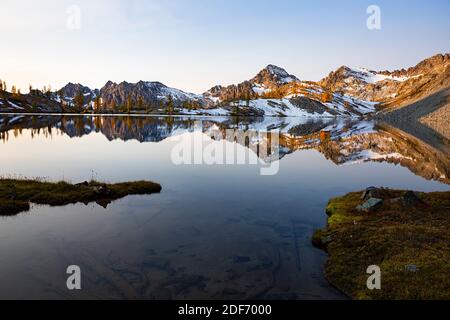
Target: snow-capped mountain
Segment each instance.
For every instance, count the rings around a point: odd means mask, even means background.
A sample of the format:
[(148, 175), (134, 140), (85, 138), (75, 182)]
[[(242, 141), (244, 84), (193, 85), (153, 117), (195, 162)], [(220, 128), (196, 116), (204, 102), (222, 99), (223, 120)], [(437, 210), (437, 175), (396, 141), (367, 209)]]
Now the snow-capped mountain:
[[(295, 76), (290, 74), (284, 69), (280, 67), (273, 65), (269, 65), (259, 72), (254, 78), (250, 80), (256, 86), (268, 89), (268, 90), (293, 82), (301, 81)], [(255, 89), (254, 87), (255, 92), (257, 92)]]
[(343, 116), (358, 117), (375, 111), (376, 104), (341, 94), (325, 90), (319, 85), (313, 82), (302, 81), (282, 68), (274, 65), (268, 65), (253, 78), (236, 85), (226, 87), (216, 86), (204, 94), (205, 99), (210, 100), (216, 105), (226, 110), (230, 114), (240, 114), (258, 116), (289, 116), (312, 117), (330, 117)]
[(274, 65), (269, 65), (259, 72), (256, 76), (251, 79), (238, 84), (225, 87), (219, 85), (212, 88), (203, 94), (204, 97), (214, 102), (214, 103), (225, 102), (238, 99), (252, 99), (257, 98), (265, 94), (278, 89), (283, 86), (300, 80), (295, 76), (290, 74), (284, 69)]
[(388, 71), (374, 71), (363, 68), (352, 68), (343, 66), (332, 72), (325, 78), (318, 83), (329, 91), (338, 92), (360, 99), (370, 101), (379, 102), (386, 106), (401, 106), (416, 101), (422, 97), (427, 96), (438, 88), (448, 86), (449, 82), (450, 68), (450, 54), (440, 54), (424, 60), (414, 67), (408, 69), (397, 70), (392, 72)]
[(375, 111), (375, 104), (338, 93), (327, 92), (320, 86), (312, 82), (301, 81), (295, 76), (289, 73), (283, 68), (273, 65), (268, 65), (253, 78), (236, 85), (231, 85), (227, 87), (215, 86), (204, 94), (205, 99), (217, 107), (224, 109), (221, 113), (250, 115), (255, 116), (290, 116), (313, 117), (329, 117), (344, 116), (357, 117)]
[[(280, 67), (270, 64), (249, 80), (229, 86), (216, 86), (201, 95), (185, 92), (181, 90), (169, 87), (159, 82), (140, 81), (136, 83), (121, 82), (117, 84), (109, 80), (103, 88), (93, 90), (86, 86), (70, 83), (54, 93), (36, 90), (27, 95), (3, 93), (0, 97), (0, 112), (84, 112), (79, 106), (81, 99), (74, 99), (82, 93), (84, 107), (93, 107), (93, 102), (97, 97), (101, 98), (101, 112), (136, 112), (196, 115), (283, 116), (314, 117), (361, 117), (380, 111), (384, 112), (410, 105), (428, 97), (433, 101), (438, 100), (439, 107), (447, 101), (450, 95), (450, 53), (433, 56), (411, 68), (393, 71), (375, 71), (364, 68), (341, 67), (319, 82), (303, 81)], [(428, 102), (420, 107), (422, 115), (432, 112)], [(431, 99), (440, 91), (442, 97)]]

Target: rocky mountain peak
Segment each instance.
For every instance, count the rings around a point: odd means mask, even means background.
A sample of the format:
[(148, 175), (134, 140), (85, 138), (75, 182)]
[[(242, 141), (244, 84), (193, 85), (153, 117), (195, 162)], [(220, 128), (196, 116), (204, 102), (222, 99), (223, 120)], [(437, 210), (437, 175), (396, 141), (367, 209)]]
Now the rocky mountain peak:
[(120, 84), (113, 83), (109, 81), (101, 90), (100, 93), (106, 107), (108, 108), (114, 106), (125, 106), (129, 101), (138, 108), (145, 109), (159, 108), (161, 104), (165, 104), (170, 97), (173, 101), (175, 105), (179, 106), (186, 102), (192, 102), (194, 101), (200, 104), (203, 104), (202, 97), (200, 96), (169, 87), (160, 82), (154, 82), (141, 80), (136, 83), (121, 82)]
[(430, 92), (435, 88), (442, 86), (447, 81), (446, 76), (450, 71), (450, 54), (439, 54), (422, 61), (415, 66), (407, 69), (403, 69), (392, 71), (375, 71), (364, 68), (352, 68), (345, 66), (340, 67), (319, 82), (321, 86), (331, 91), (337, 91), (364, 100), (370, 101), (383, 102), (385, 106), (394, 105), (400, 105), (418, 98)]
[(259, 72), (250, 82), (257, 84), (264, 85), (269, 88), (300, 80), (295, 76), (290, 74), (284, 69), (273, 64), (269, 64), (269, 65)]
[(414, 67), (408, 69), (407, 72), (410, 75), (414, 75), (428, 73), (436, 73), (441, 71), (449, 67), (450, 67), (450, 52), (445, 54), (438, 54), (431, 57), (422, 61)]
[(282, 76), (289, 76), (289, 75), (286, 70), (282, 68), (272, 64), (269, 64), (265, 69), (274, 74)]
[(105, 87), (109, 87), (117, 84), (110, 80), (103, 86)]
[(263, 69), (253, 78), (235, 85), (232, 85), (225, 87), (218, 85), (212, 88), (205, 93), (204, 92), (204, 97), (211, 100), (215, 103), (239, 99), (252, 99), (257, 98), (273, 90), (275, 90), (289, 83), (293, 82), (300, 81), (296, 76), (290, 74), (284, 69), (272, 64), (270, 64)]
[(87, 99), (92, 99), (98, 94), (98, 90), (93, 90), (88, 87), (78, 83), (74, 83), (70, 82), (68, 84), (61, 88), (58, 92), (61, 97), (65, 100), (72, 100), (80, 91), (86, 98)]

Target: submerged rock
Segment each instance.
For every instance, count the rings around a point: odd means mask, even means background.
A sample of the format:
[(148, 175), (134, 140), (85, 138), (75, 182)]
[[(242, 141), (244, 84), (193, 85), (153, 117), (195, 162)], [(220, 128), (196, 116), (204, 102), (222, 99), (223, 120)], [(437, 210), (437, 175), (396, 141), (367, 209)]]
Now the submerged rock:
[(246, 256), (237, 256), (233, 257), (233, 262), (236, 263), (246, 263), (251, 261), (251, 258)]

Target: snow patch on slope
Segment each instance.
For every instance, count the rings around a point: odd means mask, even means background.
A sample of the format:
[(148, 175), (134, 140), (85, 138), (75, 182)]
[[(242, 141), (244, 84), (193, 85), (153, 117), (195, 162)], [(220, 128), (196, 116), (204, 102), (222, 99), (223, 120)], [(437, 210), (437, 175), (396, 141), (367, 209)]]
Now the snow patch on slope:
[(146, 82), (146, 87), (149, 89), (154, 90), (156, 86), (157, 88), (159, 85), (160, 92), (161, 94), (157, 97), (160, 99), (164, 99), (169, 96), (173, 99), (178, 101), (195, 100), (200, 100), (204, 98), (202, 97), (204, 96), (191, 93), (188, 93), (178, 89), (172, 88), (162, 85), (162, 87), (160, 83), (149, 82)]
[(263, 112), (265, 116), (275, 116), (298, 117), (306, 117), (304, 118), (313, 117), (313, 118), (320, 117), (334, 117), (333, 115), (327, 112), (322, 114), (318, 113), (310, 113), (296, 106), (291, 103), (290, 99), (285, 98), (276, 100), (272, 99), (259, 99), (247, 101), (240, 101), (236, 103), (232, 103), (232, 105), (236, 105), (243, 108), (248, 107), (256, 109)]
[(268, 65), (266, 69), (273, 75), (275, 75), (279, 81), (286, 84), (294, 81), (298, 81), (299, 80), (295, 77), (291, 75), (285, 70), (284, 69), (274, 65)]
[(383, 160), (396, 159), (396, 160), (403, 159), (411, 159), (404, 156), (398, 153), (381, 154), (373, 151), (371, 150), (363, 150), (354, 155), (344, 163), (343, 162), (342, 166), (359, 164), (371, 161)]
[(365, 68), (349, 68), (351, 71), (352, 75), (369, 84), (373, 84), (384, 81), (389, 80), (389, 81), (404, 82), (410, 79), (411, 78), (406, 76), (396, 77), (391, 75), (387, 75), (379, 73), (369, 70)]

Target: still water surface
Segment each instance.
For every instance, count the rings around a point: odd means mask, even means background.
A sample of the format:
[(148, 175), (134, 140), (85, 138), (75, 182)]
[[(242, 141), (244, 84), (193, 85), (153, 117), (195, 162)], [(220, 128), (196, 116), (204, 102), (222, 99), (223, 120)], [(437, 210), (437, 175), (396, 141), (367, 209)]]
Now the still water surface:
[[(12, 217), (0, 217), (0, 298), (69, 298), (222, 299), (266, 298), (271, 299), (340, 299), (345, 298), (328, 285), (322, 274), (326, 255), (311, 246), (310, 239), (314, 229), (324, 227), (326, 220), (324, 209), (330, 198), (373, 185), (395, 188), (428, 191), (449, 190), (449, 155), (445, 147), (436, 147), (401, 130), (373, 122), (317, 121), (302, 119), (264, 119), (121, 117), (0, 116), (0, 175), (10, 177), (42, 177), (52, 181), (63, 180), (79, 182), (93, 178), (108, 182), (117, 182), (147, 179), (160, 183), (163, 187), (161, 194), (146, 196), (130, 196), (114, 202), (105, 208), (95, 204), (78, 204), (61, 207), (33, 206), (31, 211)], [(250, 132), (281, 131), (279, 173), (272, 176), (261, 176), (261, 165), (174, 165), (171, 151), (180, 143), (176, 136), (203, 137), (208, 144), (233, 145), (237, 153), (247, 153), (250, 157), (258, 157), (250, 148), (261, 140), (211, 140), (212, 130), (218, 132), (232, 128), (238, 136)], [(70, 265), (80, 265), (82, 272), (82, 290), (74, 292), (66, 289), (66, 268)]]

